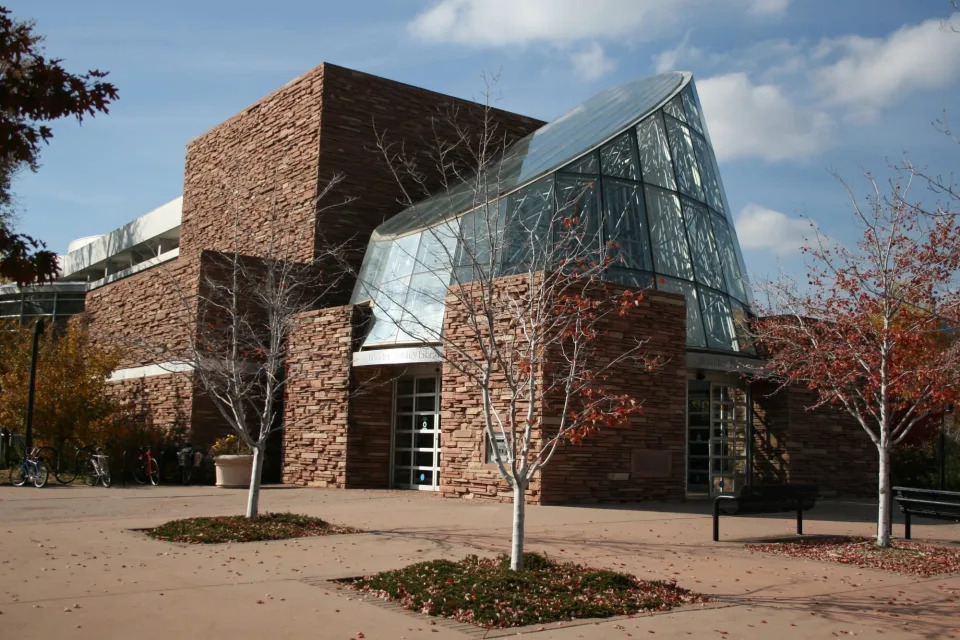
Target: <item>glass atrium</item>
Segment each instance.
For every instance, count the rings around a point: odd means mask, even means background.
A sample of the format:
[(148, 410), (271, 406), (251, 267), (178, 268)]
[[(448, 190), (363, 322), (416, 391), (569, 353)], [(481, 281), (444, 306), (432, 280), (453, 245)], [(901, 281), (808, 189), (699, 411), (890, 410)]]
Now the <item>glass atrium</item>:
[(739, 330), (752, 302), (736, 234), (692, 77), (686, 73), (673, 72), (631, 82), (603, 92), (511, 146), (488, 173), (497, 177), (464, 182), (401, 212), (374, 231), (354, 292), (353, 303), (373, 301), (374, 324), (364, 343), (364, 349), (438, 341), (442, 325), (446, 290), (451, 281), (469, 281), (478, 257), (489, 261), (498, 276), (526, 271), (531, 246), (559, 241), (555, 224), (539, 225), (557, 211), (570, 211), (590, 229), (598, 252), (616, 245), (618, 257), (603, 273), (604, 280), (632, 287), (650, 287), (684, 295), (687, 302), (687, 347), (692, 350), (753, 353), (752, 346)]

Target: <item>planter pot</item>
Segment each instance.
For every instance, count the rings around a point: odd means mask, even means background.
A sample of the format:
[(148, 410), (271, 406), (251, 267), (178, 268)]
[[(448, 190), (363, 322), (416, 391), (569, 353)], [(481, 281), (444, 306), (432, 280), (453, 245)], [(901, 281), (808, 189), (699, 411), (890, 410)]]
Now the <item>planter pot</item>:
[(253, 459), (253, 455), (222, 455), (214, 458), (216, 477), (216, 486), (227, 488), (249, 488)]

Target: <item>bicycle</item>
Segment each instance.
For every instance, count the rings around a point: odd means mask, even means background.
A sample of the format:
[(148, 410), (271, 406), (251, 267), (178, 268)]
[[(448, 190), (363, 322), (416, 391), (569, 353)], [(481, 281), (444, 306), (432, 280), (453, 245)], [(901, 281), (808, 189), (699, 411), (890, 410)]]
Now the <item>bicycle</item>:
[(46, 465), (41, 459), (37, 457), (38, 452), (38, 448), (32, 448), (29, 454), (23, 457), (20, 465), (12, 467), (10, 471), (10, 480), (11, 484), (18, 487), (23, 486), (29, 481), (37, 488), (41, 488), (45, 486), (47, 482), (49, 473)]
[[(97, 447), (94, 449), (94, 453), (83, 460), (81, 468), (81, 475), (84, 483), (91, 487), (96, 485), (99, 481), (105, 488), (110, 486), (111, 478), (109, 467), (109, 460), (107, 455), (103, 453), (103, 447)], [(80, 455), (78, 452), (78, 462)]]
[(151, 485), (155, 486), (159, 483), (160, 477), (160, 469), (157, 459), (153, 457), (149, 446), (139, 447), (139, 455), (135, 466), (133, 470), (133, 477), (138, 484), (144, 484), (149, 481)]

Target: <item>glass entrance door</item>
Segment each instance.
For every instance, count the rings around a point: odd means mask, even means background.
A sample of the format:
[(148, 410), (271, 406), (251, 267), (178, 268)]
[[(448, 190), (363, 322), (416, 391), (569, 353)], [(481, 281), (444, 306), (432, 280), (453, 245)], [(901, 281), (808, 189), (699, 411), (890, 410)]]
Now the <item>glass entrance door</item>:
[(748, 450), (748, 412), (747, 391), (738, 384), (692, 380), (688, 382), (687, 493), (714, 495), (733, 492), (747, 480)]
[(402, 376), (395, 383), (395, 399), (392, 472), (393, 487), (422, 490), (437, 490), (439, 485), (440, 447), (440, 428), (439, 419), (440, 397), (440, 383), (439, 376), (432, 374)]

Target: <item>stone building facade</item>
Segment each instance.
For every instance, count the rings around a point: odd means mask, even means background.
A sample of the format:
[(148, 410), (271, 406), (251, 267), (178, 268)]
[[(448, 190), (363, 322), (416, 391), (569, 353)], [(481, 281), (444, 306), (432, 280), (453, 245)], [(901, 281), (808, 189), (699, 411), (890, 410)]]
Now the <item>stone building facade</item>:
[[(594, 216), (605, 247), (614, 241), (632, 253), (622, 269), (609, 269), (610, 286), (647, 289), (643, 302), (624, 315), (604, 319), (596, 349), (614, 359), (626, 343), (641, 339), (662, 364), (653, 371), (626, 360), (609, 372), (611, 388), (643, 402), (643, 411), (622, 427), (602, 429), (579, 445), (564, 443), (528, 490), (530, 501), (543, 503), (675, 500), (728, 492), (750, 482), (814, 481), (826, 492), (870, 493), (875, 479), (872, 444), (839, 413), (804, 411), (811, 399), (806, 390), (777, 390), (749, 376), (757, 357), (737, 326), (750, 311), (749, 287), (714, 155), (690, 74), (665, 74), (608, 90), (550, 124), (324, 63), (187, 144), (178, 257), (87, 292), (86, 313), (98, 338), (127, 345), (125, 361), (114, 377), (114, 393), (135, 398), (158, 426), (184, 425), (194, 442), (204, 447), (226, 428), (188, 369), (171, 371), (163, 356), (183, 348), (196, 324), (190, 309), (214, 256), (235, 250), (255, 261), (271, 241), (285, 260), (308, 264), (327, 243), (343, 244), (359, 280), (325, 298), (323, 306), (300, 315), (289, 339), (281, 462), (283, 482), (314, 487), (422, 489), (457, 498), (501, 500), (511, 497), (490, 460), (492, 446), (482, 433), (482, 410), (475, 386), (437, 353), (440, 340), (411, 339), (388, 312), (383, 290), (403, 296), (426, 274), (427, 229), (475, 215), (476, 199), (443, 187), (435, 168), (435, 141), (481, 130), (488, 115), (505, 141), (494, 199), (505, 222), (533, 192), (555, 213), (574, 184), (579, 217)], [(415, 158), (430, 198), (408, 209), (397, 203), (403, 194), (384, 156), (384, 143)], [(446, 293), (447, 281), (436, 292), (428, 324), (450, 346), (460, 339), (466, 313)], [(436, 273), (453, 274), (467, 239), (460, 237)], [(335, 190), (318, 202), (325, 184), (338, 173), (344, 177)], [(506, 266), (497, 286), (508, 286), (511, 277)]]

